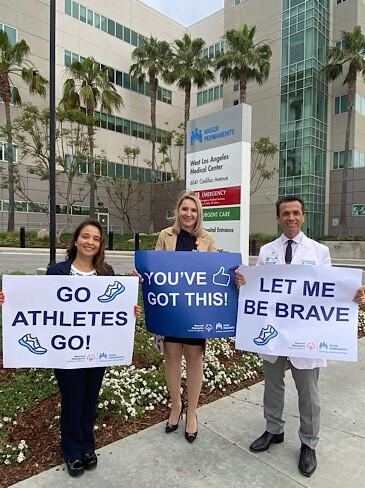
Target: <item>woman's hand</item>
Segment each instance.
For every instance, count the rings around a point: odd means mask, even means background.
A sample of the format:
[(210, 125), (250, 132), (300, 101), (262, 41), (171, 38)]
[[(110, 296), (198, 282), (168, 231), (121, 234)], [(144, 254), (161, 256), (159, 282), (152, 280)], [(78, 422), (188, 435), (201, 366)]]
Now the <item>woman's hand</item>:
[(353, 300), (359, 304), (365, 304), (365, 285), (363, 285), (357, 290)]
[(143, 278), (135, 268), (132, 273), (133, 276), (138, 276), (139, 278), (139, 283), (141, 283), (145, 280)]
[(0, 305), (2, 306), (4, 303), (5, 299), (5, 295), (3, 291), (0, 291)]
[(246, 281), (242, 272), (241, 272), (238, 267), (235, 271), (236, 277), (236, 284), (237, 286), (241, 286), (246, 284)]
[(139, 305), (135, 305), (134, 308), (134, 316), (137, 318), (141, 318), (143, 314), (143, 309)]

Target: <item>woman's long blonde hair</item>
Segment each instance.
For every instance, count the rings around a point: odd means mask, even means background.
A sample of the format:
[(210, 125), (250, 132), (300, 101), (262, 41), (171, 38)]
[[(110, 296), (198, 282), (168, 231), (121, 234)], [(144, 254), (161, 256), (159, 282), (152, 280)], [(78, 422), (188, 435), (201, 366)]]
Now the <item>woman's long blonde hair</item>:
[(175, 233), (179, 234), (181, 230), (181, 227), (178, 215), (178, 212), (184, 200), (189, 199), (195, 202), (197, 210), (197, 220), (193, 230), (191, 233), (197, 237), (201, 236), (203, 229), (203, 210), (201, 202), (197, 195), (193, 191), (185, 190), (180, 195), (176, 206), (175, 211), (174, 217), (172, 217), (173, 223), (172, 228)]

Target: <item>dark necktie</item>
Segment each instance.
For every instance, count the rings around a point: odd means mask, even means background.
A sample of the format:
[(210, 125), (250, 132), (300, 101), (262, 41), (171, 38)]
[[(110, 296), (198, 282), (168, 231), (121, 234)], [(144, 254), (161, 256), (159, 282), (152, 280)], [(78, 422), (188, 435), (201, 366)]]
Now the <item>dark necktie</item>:
[(293, 240), (288, 240), (285, 254), (285, 262), (286, 264), (290, 264), (292, 260), (292, 244)]

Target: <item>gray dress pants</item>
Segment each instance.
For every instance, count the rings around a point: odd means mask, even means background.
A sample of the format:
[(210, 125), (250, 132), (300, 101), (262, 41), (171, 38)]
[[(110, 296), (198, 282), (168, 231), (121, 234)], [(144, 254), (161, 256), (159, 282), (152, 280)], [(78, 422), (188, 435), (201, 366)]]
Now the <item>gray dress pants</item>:
[[(297, 369), (291, 363), (290, 366), (298, 394), (298, 403), (300, 418), (299, 439), (302, 442), (314, 450), (319, 440), (320, 414), (321, 409), (318, 386), (319, 368), (309, 369)], [(266, 430), (273, 434), (283, 433), (285, 421), (283, 417), (285, 390), (284, 378), (285, 376), (286, 357), (279, 357), (274, 364), (264, 360), (265, 374), (264, 405), (264, 416), (266, 420)]]

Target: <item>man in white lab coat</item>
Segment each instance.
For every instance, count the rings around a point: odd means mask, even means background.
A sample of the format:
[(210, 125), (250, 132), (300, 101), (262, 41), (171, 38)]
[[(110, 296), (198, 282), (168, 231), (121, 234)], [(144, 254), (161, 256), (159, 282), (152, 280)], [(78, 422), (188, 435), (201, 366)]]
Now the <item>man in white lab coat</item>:
[[(321, 265), (332, 266), (329, 251), (327, 247), (305, 236), (301, 229), (305, 216), (303, 199), (295, 196), (287, 196), (276, 202), (277, 221), (282, 228), (283, 233), (279, 238), (272, 242), (263, 246), (260, 251), (257, 265), (293, 264), (310, 265)], [(319, 368), (327, 365), (325, 360), (290, 357), (290, 365), (298, 394), (298, 402), (300, 417), (299, 437), (301, 442), (301, 451), (298, 467), (301, 473), (308, 477), (312, 475), (317, 465), (315, 449), (319, 439), (320, 417), (320, 401), (318, 387)], [(254, 441), (249, 448), (254, 452), (266, 451), (272, 443), (281, 443), (284, 439), (284, 423), (283, 414), (285, 389), (284, 380), (287, 357), (262, 355), (265, 369), (264, 414), (266, 421), (266, 429), (263, 435)]]

